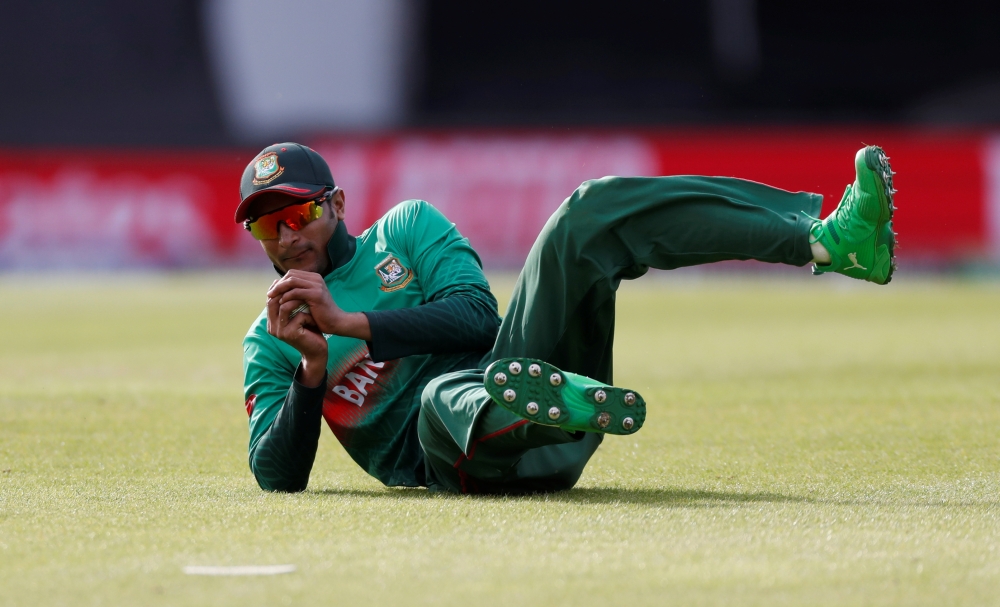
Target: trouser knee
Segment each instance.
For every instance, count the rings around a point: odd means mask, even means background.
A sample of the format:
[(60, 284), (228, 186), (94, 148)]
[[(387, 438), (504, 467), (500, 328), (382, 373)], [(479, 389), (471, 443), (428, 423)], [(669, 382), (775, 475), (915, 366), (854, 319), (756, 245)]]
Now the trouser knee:
[(480, 411), (490, 399), (482, 387), (482, 371), (468, 370), (444, 374), (431, 380), (421, 393), (421, 403), (418, 418), (418, 437), (425, 453), (453, 459), (467, 447), (475, 420)]
[(552, 216), (543, 233), (553, 242), (567, 241), (581, 243), (603, 238), (611, 224), (627, 220), (632, 213), (645, 207), (651, 188), (655, 190), (668, 185), (672, 177), (642, 178), (609, 176), (583, 182), (563, 203)]
[(447, 431), (441, 418), (439, 410), (437, 382), (441, 378), (434, 378), (424, 389), (421, 394), (421, 402), (417, 421), (418, 439), (426, 451), (428, 447), (438, 446), (447, 435)]
[(584, 220), (590, 215), (602, 210), (618, 196), (624, 188), (627, 178), (609, 176), (585, 181), (575, 189), (560, 208), (564, 220), (572, 223)]

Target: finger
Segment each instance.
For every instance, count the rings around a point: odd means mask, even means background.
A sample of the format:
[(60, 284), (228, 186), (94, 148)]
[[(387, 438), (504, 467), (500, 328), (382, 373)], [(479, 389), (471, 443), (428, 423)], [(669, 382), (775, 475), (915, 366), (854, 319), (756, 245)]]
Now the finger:
[(280, 282), (287, 280), (296, 279), (322, 282), (323, 280), (321, 276), (318, 273), (292, 269), (286, 272), (286, 274), (277, 281)]
[(277, 298), (268, 298), (266, 307), (267, 313), (267, 332), (272, 335), (277, 335), (278, 317), (280, 303)]
[[(265, 309), (267, 310), (266, 323), (266, 329), (269, 334), (273, 335), (275, 334), (274, 330), (276, 317), (271, 312), (270, 306), (272, 299), (270, 296), (266, 296), (266, 304)], [(272, 281), (269, 291), (280, 279), (280, 278)]]
[(297, 301), (304, 302), (310, 305), (315, 305), (321, 303), (322, 292), (318, 292), (315, 288), (295, 288), (282, 294), (278, 299), (282, 304), (289, 301)]
[(297, 313), (295, 317), (291, 316), (292, 312), (300, 307), (304, 303), (300, 300), (290, 300), (279, 305), (278, 310), (278, 317), (280, 325), (286, 325), (297, 317), (301, 312)]
[(302, 277), (286, 277), (276, 283), (268, 290), (268, 297), (277, 297), (290, 290), (296, 288), (306, 288), (318, 286), (316, 282), (308, 280)]
[(301, 314), (302, 318), (302, 325), (304, 328), (317, 333), (322, 334), (318, 327), (318, 326), (313, 317), (309, 312), (305, 312)]
[(282, 323), (280, 327), (280, 334), (287, 336), (293, 336), (297, 334), (301, 327), (302, 322), (300, 318), (301, 314), (294, 317), (287, 317), (287, 314), (278, 314), (282, 319)]
[(315, 324), (312, 320), (310, 315), (306, 314), (300, 314), (288, 320), (288, 322), (280, 327), (279, 331), (278, 338), (293, 345), (300, 344), (303, 340), (310, 341), (319, 338), (325, 340), (321, 332), (316, 329)]
[(286, 277), (311, 278), (320, 277), (319, 273), (296, 269), (288, 270), (285, 275)]

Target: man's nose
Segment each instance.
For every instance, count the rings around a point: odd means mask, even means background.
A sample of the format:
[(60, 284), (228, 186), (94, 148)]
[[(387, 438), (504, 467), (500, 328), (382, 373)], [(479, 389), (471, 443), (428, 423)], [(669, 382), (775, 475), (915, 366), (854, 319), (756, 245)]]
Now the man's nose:
[(289, 228), (284, 222), (278, 223), (278, 232), (279, 246), (288, 248), (287, 247), (295, 243), (299, 237), (298, 232)]

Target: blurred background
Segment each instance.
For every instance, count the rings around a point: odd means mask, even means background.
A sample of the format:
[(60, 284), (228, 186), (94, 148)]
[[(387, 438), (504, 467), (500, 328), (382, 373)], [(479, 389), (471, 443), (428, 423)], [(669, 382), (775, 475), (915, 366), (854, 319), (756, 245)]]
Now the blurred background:
[(853, 177), (852, 153), (864, 143), (884, 146), (897, 174), (901, 263), (944, 271), (995, 266), (1000, 258), (1000, 25), (1000, 4), (958, 1), (926, 8), (906, 2), (734, 0), (474, 3), (443, 0), (159, 0), (150, 2), (41, 0), (6, 4), (0, 26), (0, 225), (0, 270), (268, 266), (259, 246), (232, 221), (241, 171), (263, 145), (292, 139), (312, 146), (325, 156), (348, 199), (348, 229), (357, 234), (398, 201), (423, 198), (445, 211), (493, 269), (518, 268), (545, 218), (582, 180), (607, 175), (703, 174), (737, 176), (825, 195), (824, 213), (834, 206)]

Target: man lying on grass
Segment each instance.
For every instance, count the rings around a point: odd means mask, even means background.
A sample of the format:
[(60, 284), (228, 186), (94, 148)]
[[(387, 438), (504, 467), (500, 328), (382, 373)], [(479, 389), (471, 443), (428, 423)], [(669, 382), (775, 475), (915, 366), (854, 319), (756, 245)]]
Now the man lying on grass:
[(606, 434), (631, 435), (643, 426), (647, 405), (637, 391), (611, 386), (615, 292), (621, 280), (641, 277), (649, 268), (669, 269), (728, 260), (752, 260), (801, 266), (813, 263), (813, 274), (834, 272), (880, 284), (888, 283), (895, 268), (892, 173), (883, 150), (872, 145), (857, 151), (854, 179), (837, 208), (824, 220), (817, 219), (823, 197), (732, 178), (681, 176), (642, 178), (609, 177), (585, 182), (554, 212), (531, 249), (516, 285), (506, 317), (500, 318), (477, 254), (452, 223), (426, 201), (403, 201), (358, 236), (347, 233), (345, 196), (321, 156), (306, 146), (287, 142), (265, 148), (247, 167), (241, 180), (241, 201), (235, 217), (260, 243), (280, 276), (268, 290), (266, 307), (244, 339), (245, 399), (250, 421), (249, 462), (260, 487), (271, 491), (301, 491), (307, 487), (324, 418), (350, 456), (367, 472), (385, 484), (474, 493), (519, 493), (570, 489)]

